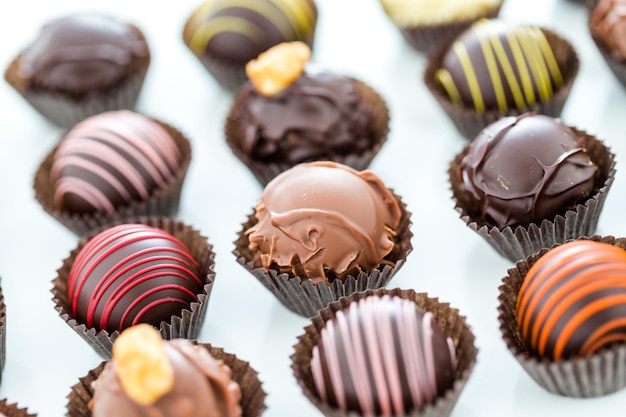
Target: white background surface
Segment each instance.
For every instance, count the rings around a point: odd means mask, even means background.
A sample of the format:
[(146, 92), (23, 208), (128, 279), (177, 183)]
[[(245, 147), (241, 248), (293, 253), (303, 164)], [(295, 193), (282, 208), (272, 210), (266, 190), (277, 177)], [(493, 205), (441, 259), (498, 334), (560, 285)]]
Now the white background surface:
[[(484, 241), (466, 227), (453, 209), (446, 174), (447, 165), (465, 143), (420, 80), (426, 59), (409, 48), (387, 19), (376, 0), (317, 0), (320, 11), (314, 58), (322, 67), (357, 77), (375, 87), (388, 101), (392, 116), (390, 139), (370, 167), (407, 202), (413, 214), (414, 250), (389, 287), (411, 288), (428, 293), (459, 308), (475, 331), (479, 360), (452, 416), (623, 416), (626, 391), (597, 399), (578, 400), (563, 398), (544, 392), (524, 372), (505, 347), (497, 325), (497, 287), (511, 263), (501, 257)], [(90, 9), (109, 11), (142, 27), (149, 41), (153, 59), (137, 109), (178, 127), (191, 138), (194, 155), (183, 191), (179, 219), (201, 231), (214, 246), (217, 278), (199, 340), (220, 346), (246, 360), (259, 372), (268, 396), (265, 417), (313, 417), (321, 415), (302, 394), (291, 373), (289, 357), (292, 347), (308, 320), (291, 313), (238, 264), (231, 252), (235, 235), (261, 193), (261, 188), (225, 145), (222, 133), (223, 121), (231, 101), (184, 46), (180, 35), (186, 17), (199, 2), (195, 0), (158, 2), (145, 0), (93, 2), (74, 0), (41, 1), (23, 0), (4, 5), (0, 18), (0, 64), (4, 67), (37, 33), (42, 24), (54, 17)], [(59, 318), (53, 308), (50, 290), (55, 271), (79, 240), (42, 210), (34, 200), (31, 184), (36, 167), (64, 132), (39, 117), (4, 81), (0, 80), (0, 274), (7, 307), (7, 360), (0, 389), (0, 395), (44, 417), (64, 416), (67, 393), (78, 378), (101, 362), (92, 349)], [(571, 41), (579, 52), (582, 67), (562, 116), (566, 123), (598, 135), (617, 153), (618, 172), (599, 223), (598, 234), (626, 236), (626, 221), (622, 214), (626, 188), (622, 175), (622, 155), (626, 155), (626, 91), (608, 70), (587, 33), (585, 8), (567, 0), (506, 0), (501, 15), (512, 20), (539, 24), (553, 29)]]

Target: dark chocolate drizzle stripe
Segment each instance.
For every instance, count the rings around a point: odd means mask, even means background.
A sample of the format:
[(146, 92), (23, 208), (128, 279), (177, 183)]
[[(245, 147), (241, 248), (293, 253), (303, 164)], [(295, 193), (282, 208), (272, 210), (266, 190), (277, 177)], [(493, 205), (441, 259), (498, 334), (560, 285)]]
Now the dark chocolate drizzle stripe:
[(557, 360), (568, 357), (589, 355), (610, 343), (618, 341), (626, 341), (626, 251), (611, 245), (588, 241), (576, 241), (554, 248), (538, 260), (529, 271), (520, 289), (516, 306), (521, 336), (540, 357), (547, 357)]
[[(461, 67), (460, 75), (441, 67), (435, 74), (435, 78), (444, 88), (455, 105), (459, 107), (470, 102), (478, 112), (483, 112), (489, 107), (486, 103), (490, 91), (494, 95), (498, 110), (506, 111), (510, 108), (524, 108), (548, 99), (553, 95), (554, 91), (564, 84), (563, 77), (551, 47), (540, 27), (519, 25), (509, 26), (483, 19), (472, 26), (464, 37), (454, 42), (451, 47), (455, 59)], [(478, 42), (480, 47), (478, 52), (468, 49), (469, 40)], [(469, 89), (470, 97), (464, 97), (461, 91), (465, 87)]]

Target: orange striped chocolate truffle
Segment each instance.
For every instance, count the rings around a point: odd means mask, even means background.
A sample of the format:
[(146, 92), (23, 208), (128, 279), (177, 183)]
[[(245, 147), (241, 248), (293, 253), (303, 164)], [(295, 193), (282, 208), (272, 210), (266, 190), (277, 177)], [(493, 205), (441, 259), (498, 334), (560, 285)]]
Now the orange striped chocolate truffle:
[(614, 342), (626, 341), (626, 251), (610, 244), (586, 240), (567, 242), (548, 251), (530, 268), (519, 291), (516, 306), (518, 324), (521, 336), (529, 349), (541, 358), (556, 360), (589, 355)]

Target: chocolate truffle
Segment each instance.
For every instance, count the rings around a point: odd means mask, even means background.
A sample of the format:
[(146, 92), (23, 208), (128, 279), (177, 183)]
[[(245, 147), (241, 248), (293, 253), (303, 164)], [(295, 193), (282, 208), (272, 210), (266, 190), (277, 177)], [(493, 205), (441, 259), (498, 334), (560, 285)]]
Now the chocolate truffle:
[(67, 284), (68, 301), (72, 316), (89, 328), (114, 332), (141, 323), (148, 323), (158, 327), (162, 321), (169, 322), (173, 316), (180, 316), (183, 309), (189, 309), (191, 303), (198, 301), (198, 295), (202, 293), (204, 283), (199, 276), (199, 265), (183, 242), (163, 230), (142, 224), (123, 224), (106, 229), (92, 237), (78, 253), (70, 269)]
[(529, 269), (518, 293), (516, 305), (517, 319), (521, 336), (529, 350), (539, 357), (554, 360), (590, 355), (609, 344), (626, 341), (626, 250), (606, 243), (586, 240), (568, 242), (553, 248), (540, 257)]
[(470, 26), (475, 21), (482, 18), (495, 18), (499, 13), (503, 0), (405, 0), (379, 0), (385, 13), (411, 46), (419, 52), (428, 53), (448, 43)]
[(626, 60), (626, 0), (599, 0), (593, 9), (591, 13), (589, 25), (592, 36), (595, 40), (599, 40), (606, 49), (617, 59), (622, 61)]
[(552, 219), (585, 200), (594, 190), (595, 177), (598, 170), (585, 149), (585, 137), (580, 137), (571, 129), (552, 117), (530, 113), (503, 118), (485, 128), (471, 143), (459, 166), (464, 191), (475, 204), (475, 215), (480, 221), (499, 228), (541, 223), (545, 219)]
[(138, 28), (108, 16), (86, 14), (63, 17), (52, 21), (43, 27), (38, 38), (21, 53), (7, 69), (5, 76), (11, 85), (15, 88), (41, 112), (54, 122), (63, 126), (70, 126), (85, 117), (108, 110), (133, 107), (147, 70), (150, 59), (150, 52), (144, 36)]
[(454, 41), (443, 58), (440, 69), (435, 72), (435, 82), (441, 84), (454, 105), (463, 108), (472, 108), (479, 112), (495, 109), (503, 113), (510, 109), (527, 109), (539, 102), (547, 101), (565, 84), (564, 69), (560, 67), (552, 47), (541, 28), (530, 25), (511, 24), (500, 20), (491, 20), (483, 19), (474, 24)]
[(331, 160), (349, 165), (356, 169), (365, 169), (387, 138), (389, 115), (385, 101), (369, 87), (357, 79), (328, 72), (307, 72), (305, 67), (311, 52), (305, 44), (298, 42), (290, 42), (273, 47), (248, 64), (247, 71), (250, 81), (241, 88), (228, 115), (225, 130), (227, 142), (235, 154), (251, 169), (264, 185), (279, 172), (302, 162), (321, 160)]
[(113, 347), (113, 358), (105, 366), (99, 378), (93, 382), (93, 398), (91, 404), (93, 417), (107, 417), (115, 415), (134, 417), (153, 415), (168, 417), (238, 417), (242, 416), (240, 404), (241, 390), (238, 384), (231, 379), (231, 371), (224, 363), (213, 358), (205, 348), (195, 345), (190, 340), (180, 339), (164, 341), (155, 329), (146, 325), (139, 325), (122, 332)]
[(269, 48), (282, 42), (301, 41), (312, 47), (317, 20), (317, 8), (314, 0), (208, 0), (195, 10), (186, 23), (183, 33), (184, 42), (220, 84), (231, 90), (237, 90), (246, 80), (244, 70), (245, 64)]
[(394, 237), (399, 226), (402, 213), (397, 200), (372, 171), (360, 172), (346, 166), (330, 162), (314, 162), (297, 165), (281, 174), (268, 184), (255, 208), (257, 223), (245, 232), (249, 240), (249, 248), (255, 255), (254, 264), (267, 270), (274, 269), (317, 282), (345, 278), (349, 275), (356, 275), (361, 271), (369, 271), (386, 263), (385, 258), (394, 248)]
[(90, 117), (77, 125), (65, 134), (56, 150), (50, 172), (50, 181), (53, 185), (55, 206), (73, 213), (86, 213), (101, 212), (112, 214), (121, 206), (127, 205), (134, 201), (144, 200), (151, 196), (156, 190), (165, 188), (177, 173), (182, 158), (181, 153), (169, 132), (158, 122), (131, 111), (124, 110), (113, 112), (109, 112)]
[(456, 357), (452, 340), (446, 337), (433, 319), (432, 314), (422, 310), (412, 301), (386, 295), (381, 297), (370, 296), (351, 303), (349, 308), (337, 312), (335, 318), (327, 323), (321, 332), (318, 344), (312, 348), (311, 373), (319, 396), (323, 402), (338, 408), (343, 412), (355, 411), (361, 415), (389, 416), (408, 415), (417, 410), (421, 410), (452, 387), (456, 371)]

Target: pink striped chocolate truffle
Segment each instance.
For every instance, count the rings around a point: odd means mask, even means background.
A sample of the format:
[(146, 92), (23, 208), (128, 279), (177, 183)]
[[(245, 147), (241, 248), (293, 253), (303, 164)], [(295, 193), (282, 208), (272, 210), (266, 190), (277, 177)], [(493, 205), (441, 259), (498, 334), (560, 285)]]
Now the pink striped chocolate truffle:
[(68, 131), (61, 141), (56, 151), (50, 173), (50, 178), (54, 188), (54, 197), (56, 205), (73, 213), (99, 212), (114, 213), (116, 208), (136, 200), (146, 199), (158, 188), (163, 188), (174, 176), (182, 158), (181, 153), (168, 131), (156, 121), (129, 110), (123, 110), (103, 113), (87, 118)]
[(102, 231), (89, 240), (78, 253), (70, 269), (67, 284), (68, 297), (71, 313), (76, 320), (90, 328), (109, 331), (122, 330), (138, 323), (147, 323), (158, 327), (162, 321), (170, 322), (172, 316), (180, 316), (182, 309), (189, 308), (190, 303), (199, 301), (197, 295), (202, 293), (204, 284), (200, 277), (198, 264), (185, 244), (172, 235), (161, 229), (141, 224), (122, 224)]
[(413, 302), (396, 297), (385, 296), (371, 296), (354, 302), (346, 309), (338, 311), (335, 318), (327, 322), (320, 335), (319, 343), (312, 349), (311, 370), (316, 390), (322, 401), (345, 412), (354, 411), (364, 415), (389, 416), (404, 415), (423, 408), (452, 387), (455, 375), (456, 357), (452, 340), (446, 337), (433, 319), (432, 314), (422, 310)]

